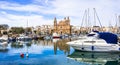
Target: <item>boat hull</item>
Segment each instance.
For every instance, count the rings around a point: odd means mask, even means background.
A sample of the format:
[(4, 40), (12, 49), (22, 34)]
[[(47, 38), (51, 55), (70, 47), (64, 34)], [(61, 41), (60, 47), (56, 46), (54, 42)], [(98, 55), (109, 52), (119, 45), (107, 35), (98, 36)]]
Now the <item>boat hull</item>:
[(71, 46), (76, 50), (89, 52), (120, 52), (120, 49), (116, 47), (115, 49), (115, 47), (107, 46), (98, 46), (100, 47), (96, 46), (92, 45), (94, 46)]
[(54, 40), (56, 38), (61, 38), (58, 36), (53, 36)]
[(53, 38), (60, 38), (60, 35), (56, 33), (53, 33)]
[(71, 46), (76, 50), (88, 52), (120, 52), (120, 46), (117, 44), (100, 44), (102, 45), (98, 44), (91, 44), (93, 43), (89, 44), (84, 44), (83, 46), (82, 42), (80, 45), (80, 43), (78, 44), (72, 43), (74, 44), (67, 44)]

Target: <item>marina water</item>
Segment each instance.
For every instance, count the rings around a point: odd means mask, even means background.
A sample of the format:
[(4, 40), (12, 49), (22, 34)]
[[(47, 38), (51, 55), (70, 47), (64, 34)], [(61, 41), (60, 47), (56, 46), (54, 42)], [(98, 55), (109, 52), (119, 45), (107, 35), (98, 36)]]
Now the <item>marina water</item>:
[[(38, 40), (26, 41), (22, 42), (24, 41), (13, 42), (9, 43), (7, 49), (5, 50), (0, 50), (0, 65), (119, 65), (120, 59), (120, 53), (92, 53), (76, 51), (71, 47), (65, 43), (72, 40), (70, 39), (54, 39), (52, 40)], [(23, 56), (20, 55), (23, 54)]]

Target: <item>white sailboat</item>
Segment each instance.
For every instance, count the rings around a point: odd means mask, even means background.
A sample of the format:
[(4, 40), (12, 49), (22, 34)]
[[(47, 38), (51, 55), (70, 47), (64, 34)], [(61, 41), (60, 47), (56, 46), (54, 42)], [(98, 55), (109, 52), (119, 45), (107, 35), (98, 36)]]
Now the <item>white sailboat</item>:
[[(26, 29), (24, 34), (20, 34), (20, 36), (16, 38), (18, 39), (16, 40), (23, 41), (28, 41), (33, 39), (29, 36), (28, 35), (28, 31)], [(28, 27), (28, 20), (27, 22), (27, 29)]]

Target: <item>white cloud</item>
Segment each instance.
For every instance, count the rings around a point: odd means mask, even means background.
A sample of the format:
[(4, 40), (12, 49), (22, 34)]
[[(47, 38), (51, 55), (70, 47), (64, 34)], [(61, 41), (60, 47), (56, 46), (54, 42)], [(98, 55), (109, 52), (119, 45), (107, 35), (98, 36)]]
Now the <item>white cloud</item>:
[[(53, 13), (55, 11), (56, 14), (62, 16), (73, 16), (78, 17), (77, 20), (79, 21), (75, 21), (76, 23), (81, 21), (81, 19), (83, 15), (82, 15), (85, 9), (90, 8), (90, 13), (91, 19), (93, 19), (93, 12), (92, 8), (96, 8), (98, 15), (100, 18), (103, 25), (107, 25), (109, 23), (107, 23), (110, 18), (113, 17), (114, 14), (119, 12), (115, 12), (113, 8), (114, 7), (118, 7), (114, 4), (117, 4), (117, 2), (114, 2), (114, 3), (109, 0), (104, 0), (106, 1), (102, 0), (90, 1), (86, 0), (88, 1), (80, 0), (63, 0), (65, 1), (59, 0), (57, 0), (53, 2), (54, 7), (55, 5), (55, 10), (54, 8)], [(73, 19), (72, 23), (74, 21)], [(92, 22), (93, 20), (90, 21)]]
[(28, 11), (35, 12), (42, 12), (40, 11), (44, 9), (44, 8), (40, 6), (35, 5), (33, 4), (25, 5), (13, 4), (15, 3), (11, 4), (10, 3), (8, 4), (2, 4), (0, 7), (2, 9), (8, 10), (19, 11), (26, 11), (30, 12)]
[[(35, 26), (45, 24), (49, 24), (53, 21), (51, 20), (47, 20), (42, 17), (44, 16), (37, 15), (33, 15), (31, 14), (30, 16), (26, 16), (20, 15), (19, 16), (17, 15), (9, 14), (5, 12), (1, 13), (0, 14), (1, 14), (0, 19), (1, 23), (0, 21), (0, 24), (11, 24), (11, 26), (21, 26), (26, 27), (27, 25), (27, 20), (28, 22), (28, 26)], [(52, 25), (52, 24), (51, 23), (51, 25)]]
[[(62, 16), (63, 18), (67, 16), (70, 16), (71, 22), (71, 24), (76, 25), (81, 25), (81, 20), (83, 16), (83, 14), (85, 10), (86, 9), (90, 8), (90, 17), (91, 15), (90, 20), (93, 24), (94, 23), (93, 20), (93, 14), (94, 14), (92, 9), (95, 8), (96, 8), (97, 13), (101, 21), (101, 22), (104, 26), (109, 24), (108, 23), (110, 20), (112, 24), (115, 25), (115, 14), (119, 15), (120, 13), (119, 11), (120, 9), (119, 5), (120, 1), (118, 0), (114, 1), (116, 0), (33, 0), (33, 3), (26, 5), (24, 5), (13, 3), (12, 4), (8, 2), (0, 2), (1, 6), (0, 4), (0, 9), (9, 10), (17, 11), (21, 12), (22, 11), (39, 13), (46, 14), (44, 15), (34, 14), (31, 13), (30, 16), (24, 16), (21, 14), (22, 15), (9, 14), (4, 12), (4, 16), (6, 16), (6, 18), (4, 18), (0, 16), (0, 19), (2, 19), (2, 21), (12, 22), (19, 21), (16, 23), (22, 23), (18, 20), (24, 21), (25, 23), (26, 19), (27, 18), (28, 18), (30, 22), (35, 22), (34, 24), (30, 24), (31, 26), (33, 25), (37, 25), (35, 24), (36, 22), (38, 26), (38, 23), (43, 24), (45, 24), (49, 22), (51, 24), (53, 24), (53, 19), (50, 18), (50, 20), (46, 20), (45, 16), (47, 14), (47, 15), (51, 15), (51, 17), (57, 16), (55, 17), (59, 18), (59, 16)], [(45, 4), (43, 5), (39, 5), (39, 3), (41, 4)], [(2, 12), (1, 10), (0, 12)], [(53, 15), (55, 16), (52, 16)]]

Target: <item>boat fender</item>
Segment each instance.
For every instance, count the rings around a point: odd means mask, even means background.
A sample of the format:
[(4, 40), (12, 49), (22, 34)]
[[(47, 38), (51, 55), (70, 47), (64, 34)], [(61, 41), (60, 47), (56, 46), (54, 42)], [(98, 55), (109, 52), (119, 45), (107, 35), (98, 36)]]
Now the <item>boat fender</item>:
[(82, 50), (84, 50), (84, 47), (82, 47)]
[(94, 50), (94, 46), (91, 46), (91, 50)]
[(120, 48), (119, 49), (120, 51)]
[(29, 55), (30, 54), (26, 53), (26, 57), (29, 57)]
[(21, 52), (20, 57), (23, 58), (24, 56), (23, 52), (22, 54)]

